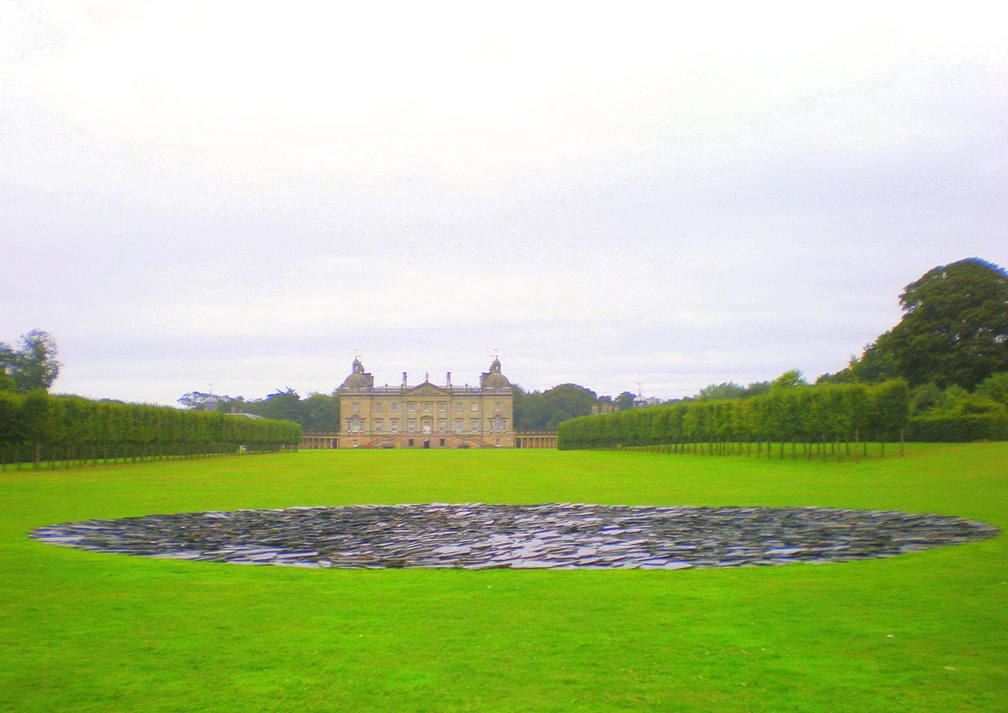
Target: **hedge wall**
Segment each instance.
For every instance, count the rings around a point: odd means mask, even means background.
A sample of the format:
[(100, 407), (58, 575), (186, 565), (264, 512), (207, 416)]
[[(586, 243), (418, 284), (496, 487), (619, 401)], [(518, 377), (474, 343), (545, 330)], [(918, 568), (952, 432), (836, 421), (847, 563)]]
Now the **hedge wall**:
[(270, 452), (296, 447), (301, 437), (301, 426), (291, 422), (242, 418), (214, 412), (184, 411), (168, 407), (89, 400), (73, 396), (52, 396), (40, 391), (26, 394), (0, 393), (0, 459), (1, 463), (114, 460), (124, 458), (137, 459), (247, 452)]
[(732, 443), (829, 443), (871, 440), (885, 442), (899, 440), (909, 420), (909, 389), (905, 381), (896, 380), (876, 385), (852, 384), (832, 384), (775, 390), (767, 394), (746, 399), (686, 402), (574, 419), (561, 423), (558, 429), (558, 449), (617, 448), (676, 444), (709, 447), (712, 451)]
[(1001, 441), (1008, 440), (1008, 415), (1002, 412), (980, 414), (962, 414), (912, 418), (909, 423), (906, 433), (907, 440), (922, 442), (961, 442), (984, 441)]

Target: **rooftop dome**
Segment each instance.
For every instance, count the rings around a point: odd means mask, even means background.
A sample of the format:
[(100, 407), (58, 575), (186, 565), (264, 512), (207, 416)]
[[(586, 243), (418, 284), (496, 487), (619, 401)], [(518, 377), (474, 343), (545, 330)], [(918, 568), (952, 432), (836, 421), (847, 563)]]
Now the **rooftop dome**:
[(490, 369), (488, 373), (483, 373), (480, 378), (480, 385), (481, 389), (492, 390), (497, 390), (510, 389), (510, 381), (501, 373), (501, 363), (496, 357), (491, 364)]
[(374, 386), (374, 378), (370, 373), (366, 373), (362, 364), (358, 358), (355, 358), (352, 367), (352, 372), (344, 381), (339, 388), (340, 391), (345, 390), (371, 390)]

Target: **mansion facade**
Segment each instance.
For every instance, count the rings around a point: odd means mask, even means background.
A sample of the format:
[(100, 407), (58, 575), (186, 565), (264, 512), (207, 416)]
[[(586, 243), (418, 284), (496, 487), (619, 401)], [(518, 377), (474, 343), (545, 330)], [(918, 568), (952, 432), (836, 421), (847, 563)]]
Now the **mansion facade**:
[(365, 371), (359, 359), (354, 360), (351, 373), (338, 388), (341, 422), (338, 440), (339, 448), (474, 448), (491, 447), (514, 448), (516, 444), (513, 422), (513, 392), (509, 380), (502, 374), (500, 361), (495, 358), (488, 372), (481, 374), (478, 386), (452, 386), (450, 371), (446, 376), (444, 385), (432, 384), (427, 374), (423, 383), (409, 387), (405, 371), (400, 387), (375, 386), (373, 376)]

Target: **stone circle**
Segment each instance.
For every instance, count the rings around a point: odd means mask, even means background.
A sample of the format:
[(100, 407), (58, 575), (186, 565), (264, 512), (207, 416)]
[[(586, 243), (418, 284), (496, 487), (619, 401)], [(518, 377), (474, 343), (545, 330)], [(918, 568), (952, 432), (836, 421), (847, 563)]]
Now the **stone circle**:
[(568, 505), (436, 504), (368, 505), (186, 513), (81, 522), (37, 528), (31, 537), (50, 544), (88, 550), (166, 558), (259, 565), (353, 568), (671, 569), (836, 562), (882, 557), (995, 537), (1000, 530), (987, 524), (953, 517), (900, 512), (818, 508)]

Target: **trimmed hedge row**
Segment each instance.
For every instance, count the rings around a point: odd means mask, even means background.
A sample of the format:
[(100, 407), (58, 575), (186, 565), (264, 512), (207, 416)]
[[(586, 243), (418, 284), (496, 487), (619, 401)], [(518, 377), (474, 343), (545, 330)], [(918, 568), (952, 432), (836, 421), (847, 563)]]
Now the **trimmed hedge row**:
[(870, 440), (883, 442), (899, 440), (909, 421), (909, 388), (904, 380), (896, 380), (876, 385), (852, 384), (831, 384), (783, 389), (746, 399), (678, 402), (674, 404), (578, 418), (561, 423), (558, 429), (558, 449), (612, 448), (666, 445), (709, 445), (712, 452), (719, 451), (715, 444), (750, 443), (832, 443)]
[(301, 426), (292, 422), (243, 418), (215, 412), (185, 411), (168, 407), (90, 400), (74, 396), (51, 396), (42, 391), (25, 394), (0, 393), (0, 459), (4, 463), (55, 461), (84, 461), (178, 457), (245, 452), (271, 452), (296, 447), (301, 438)]
[(962, 442), (985, 441), (1008, 441), (1008, 415), (1003, 412), (992, 412), (994, 413), (945, 415), (911, 418), (906, 433), (907, 440), (921, 442)]

